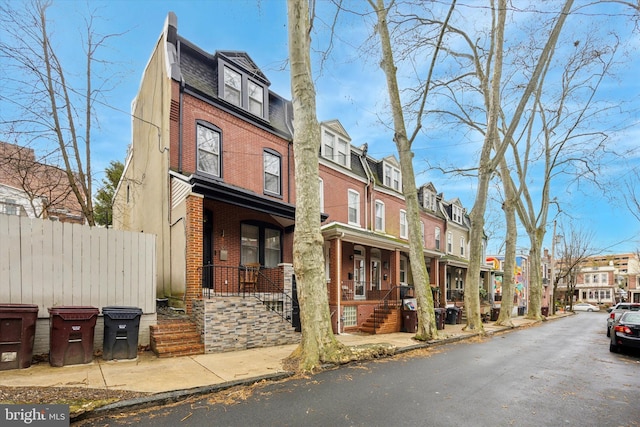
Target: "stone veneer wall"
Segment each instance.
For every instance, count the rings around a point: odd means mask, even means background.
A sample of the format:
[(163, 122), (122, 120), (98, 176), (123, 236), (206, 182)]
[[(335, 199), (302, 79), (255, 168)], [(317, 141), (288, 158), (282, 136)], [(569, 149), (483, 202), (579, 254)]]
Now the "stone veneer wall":
[(235, 351), (256, 348), (300, 343), (301, 334), (295, 331), (291, 324), (285, 321), (276, 313), (268, 309), (258, 299), (237, 297), (215, 297), (215, 298), (193, 301), (192, 317), (201, 332), (206, 353), (214, 353)]

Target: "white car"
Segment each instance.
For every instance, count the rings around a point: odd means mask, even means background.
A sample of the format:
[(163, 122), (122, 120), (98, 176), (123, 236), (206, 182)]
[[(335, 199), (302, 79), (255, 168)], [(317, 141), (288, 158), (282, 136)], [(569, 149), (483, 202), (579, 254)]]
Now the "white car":
[[(588, 312), (599, 311), (600, 309), (599, 307), (588, 303), (578, 303), (573, 305), (573, 311), (584, 311)], [(569, 309), (569, 306), (567, 306), (567, 309)]]

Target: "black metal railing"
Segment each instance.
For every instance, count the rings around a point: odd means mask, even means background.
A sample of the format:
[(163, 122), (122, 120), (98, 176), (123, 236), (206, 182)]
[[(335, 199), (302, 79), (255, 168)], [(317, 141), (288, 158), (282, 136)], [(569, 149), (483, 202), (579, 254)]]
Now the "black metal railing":
[(299, 313), (297, 301), (291, 291), (285, 291), (280, 269), (259, 268), (255, 280), (252, 276), (251, 283), (247, 282), (249, 267), (221, 266), (208, 264), (201, 267), (202, 278), (203, 298), (209, 298), (220, 296), (230, 296), (255, 298), (262, 302), (265, 307), (276, 313), (286, 321), (293, 324), (294, 313)]
[(378, 305), (374, 308), (373, 315), (374, 330), (383, 323), (389, 310), (397, 309), (402, 303), (402, 299), (399, 297), (401, 292), (406, 292), (410, 289), (413, 292), (413, 286), (408, 286), (404, 285), (400, 286), (394, 286), (383, 295)]

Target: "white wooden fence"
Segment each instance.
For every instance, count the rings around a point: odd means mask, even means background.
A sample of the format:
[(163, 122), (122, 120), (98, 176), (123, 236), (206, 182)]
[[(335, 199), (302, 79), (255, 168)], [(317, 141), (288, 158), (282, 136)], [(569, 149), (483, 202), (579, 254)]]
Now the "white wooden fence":
[(55, 306), (93, 306), (99, 308), (107, 306), (131, 306), (141, 308), (144, 313), (155, 313), (156, 283), (156, 235), (130, 232), (0, 214), (0, 303), (38, 304), (40, 318), (49, 317), (48, 308)]

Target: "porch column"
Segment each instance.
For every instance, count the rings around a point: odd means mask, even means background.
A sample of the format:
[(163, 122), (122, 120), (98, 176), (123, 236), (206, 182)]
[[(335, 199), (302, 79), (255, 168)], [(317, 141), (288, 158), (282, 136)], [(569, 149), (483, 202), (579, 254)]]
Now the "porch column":
[(192, 310), (192, 303), (194, 299), (202, 299), (202, 291), (201, 268), (203, 264), (203, 196), (198, 194), (191, 193), (186, 198), (186, 274), (185, 299), (186, 311), (189, 315)]
[(446, 275), (447, 263), (446, 262), (442, 263), (439, 263), (439, 268), (438, 272), (439, 276), (440, 301), (440, 307), (446, 307), (447, 300), (446, 299), (447, 295), (446, 294)]

